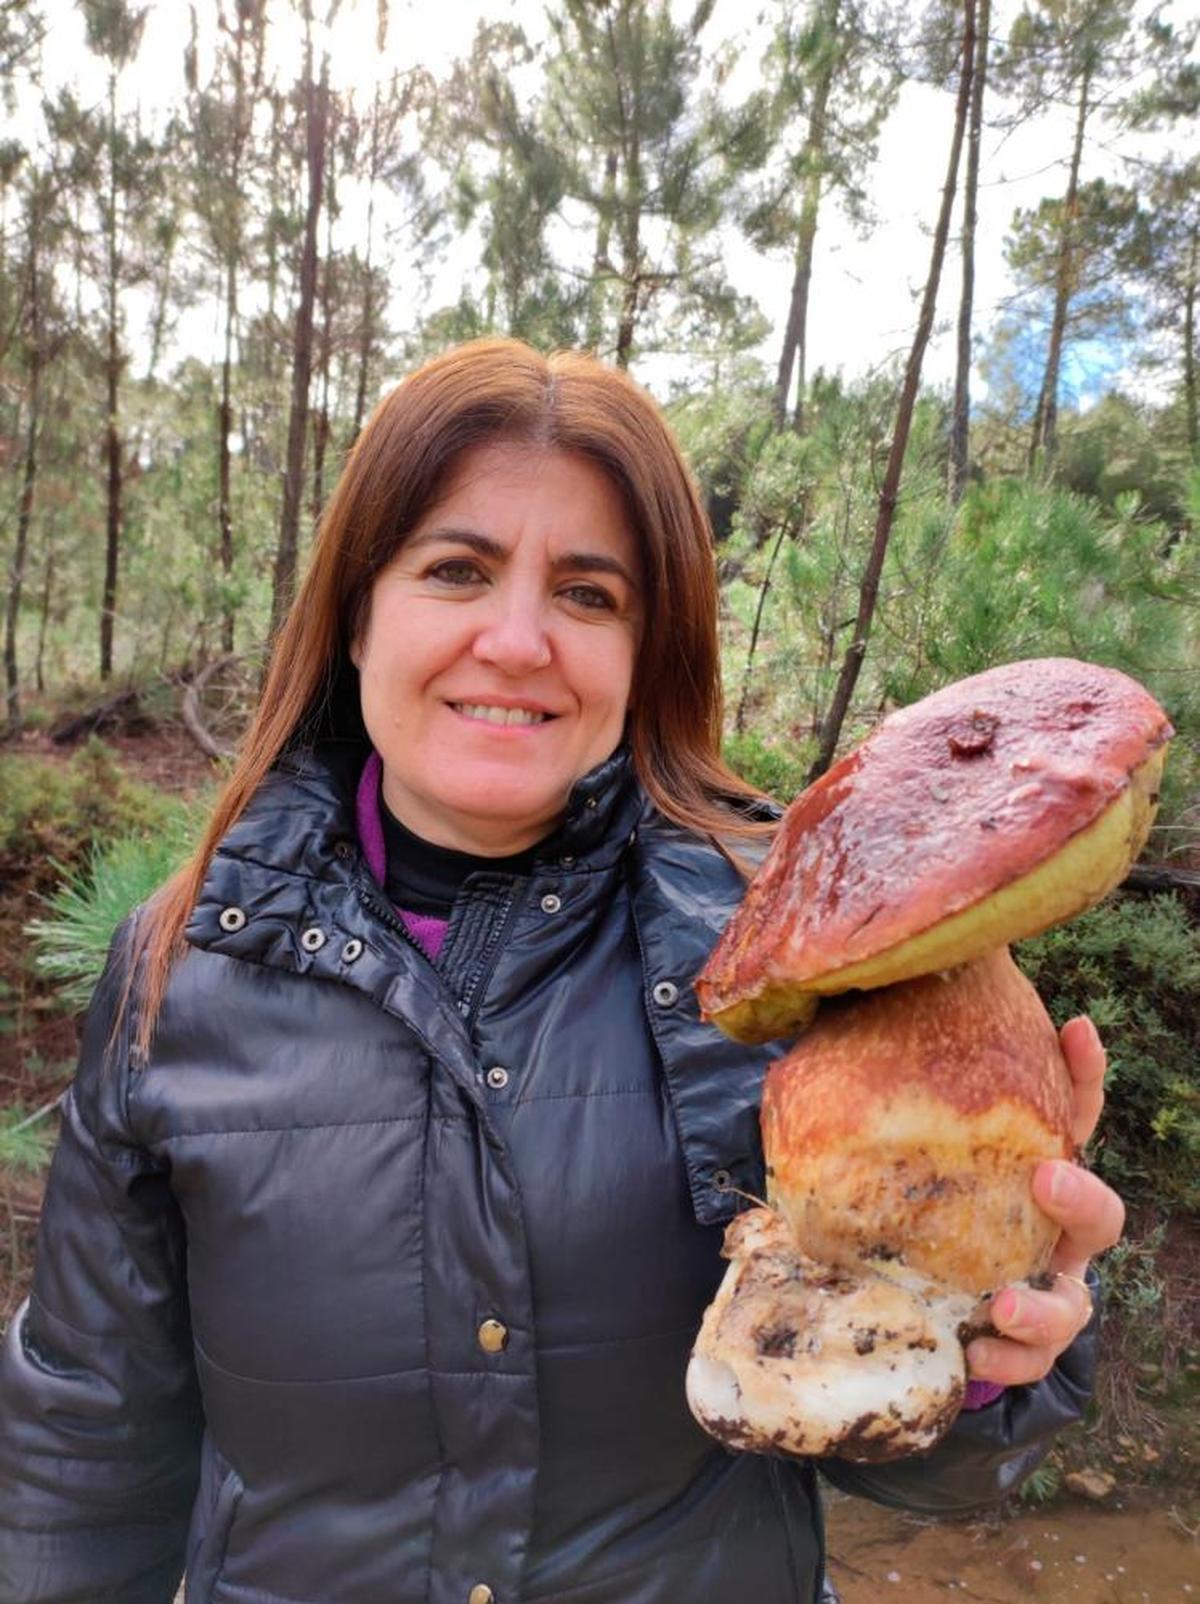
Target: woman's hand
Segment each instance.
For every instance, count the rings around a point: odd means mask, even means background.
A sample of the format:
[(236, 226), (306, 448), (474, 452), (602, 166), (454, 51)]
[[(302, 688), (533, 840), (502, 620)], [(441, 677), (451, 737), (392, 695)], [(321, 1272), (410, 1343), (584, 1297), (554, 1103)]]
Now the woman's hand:
[[(1063, 1228), (1048, 1268), (1057, 1277), (1049, 1291), (1036, 1291), (1026, 1285), (1006, 1287), (990, 1301), (990, 1319), (1002, 1336), (977, 1338), (966, 1348), (970, 1377), (1011, 1386), (1040, 1380), (1090, 1320), (1092, 1312), (1091, 1296), (1082, 1283), (1090, 1258), (1118, 1241), (1124, 1222), (1124, 1207), (1118, 1195), (1093, 1174), (1066, 1160), (1039, 1163), (1033, 1179), (1033, 1195), (1040, 1208)], [(1062, 1029), (1061, 1041), (1074, 1089), (1072, 1132), (1077, 1148), (1090, 1138), (1102, 1109), (1106, 1056), (1095, 1027), (1088, 1018), (1071, 1019)]]

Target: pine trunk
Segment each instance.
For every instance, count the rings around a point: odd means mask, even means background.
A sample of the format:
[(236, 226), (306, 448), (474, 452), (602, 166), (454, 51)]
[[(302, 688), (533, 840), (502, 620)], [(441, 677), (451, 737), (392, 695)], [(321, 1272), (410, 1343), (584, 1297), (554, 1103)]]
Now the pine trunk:
[(990, 0), (978, 0), (977, 38), (971, 98), (964, 191), (962, 242), (962, 283), (957, 329), (956, 371), (950, 445), (950, 495), (956, 505), (964, 492), (969, 470), (970, 385), (978, 185), (984, 98), (988, 58), (990, 13)]
[(593, 261), (593, 276), (590, 288), (586, 339), (587, 349), (598, 355), (603, 337), (604, 291), (607, 276), (611, 274), (610, 252), (612, 220), (616, 202), (616, 185), (618, 170), (618, 151), (613, 146), (605, 154), (603, 193), (598, 215)]
[(328, 63), (323, 61), (319, 84), (313, 81), (310, 62), (306, 84), (306, 144), (308, 175), (308, 196), (293, 347), (293, 366), (286, 460), (280, 525), (273, 581), (271, 633), (274, 638), (291, 603), (295, 587), (300, 512), (303, 489), (303, 470), (308, 420), (316, 276), (318, 224), (324, 189), (325, 132), (327, 123)]
[(47, 534), (47, 547), (43, 571), (43, 580), (40, 604), (37, 649), (35, 664), (35, 684), (38, 694), (43, 694), (45, 689), (44, 672), (45, 651), (51, 608), (55, 570), (54, 551)]
[(226, 264), (224, 348), (218, 421), (218, 514), (219, 556), (222, 574), (226, 587), (226, 596), (222, 603), (221, 637), (223, 654), (233, 653), (235, 621), (230, 595), (234, 558), (233, 548), (230, 437), (232, 430), (232, 359), (234, 330), (237, 314), (236, 256), (231, 251)]
[(100, 621), (100, 679), (111, 678), (113, 663), (113, 646), (122, 518), (122, 450), (119, 429), (119, 392), (121, 361), (118, 325), (118, 274), (116, 205), (115, 100), (115, 75), (110, 75), (109, 98), (109, 187), (106, 218), (107, 252), (107, 345), (105, 366), (106, 386), (106, 525), (105, 568)]
[[(30, 345), (28, 361), (29, 413), (22, 478), (5, 616), (4, 658), (6, 690), (6, 725), (9, 733), (16, 733), (20, 723), (20, 701), (17, 636), (37, 478), (41, 385), (43, 358), (41, 330), (36, 212), (31, 222), (29, 289), (30, 299)], [(35, 197), (30, 204), (36, 208), (38, 203)]]
[(1076, 229), (1078, 202), (1078, 183), (1086, 124), (1089, 111), (1090, 73), (1084, 72), (1081, 84), (1067, 191), (1065, 196), (1055, 281), (1055, 297), (1046, 363), (1033, 423), (1029, 455), (1029, 468), (1035, 467), (1040, 452), (1049, 461), (1055, 452), (1059, 384), (1067, 318), (1075, 280)]
[(378, 86), (374, 94), (369, 170), (369, 183), (363, 275), (363, 292), (358, 337), (358, 361), (352, 434), (350, 444), (359, 436), (365, 416), (374, 316), (372, 267), (375, 195), (378, 179), (380, 98)]
[(976, 31), (975, 0), (965, 0), (961, 65), (952, 141), (929, 269), (917, 327), (904, 376), (895, 427), (879, 502), (873, 543), (860, 588), (859, 605), (851, 643), (846, 652), (831, 705), (822, 726), (818, 754), (807, 779), (810, 784), (828, 769), (833, 759), (866, 652), (883, 568), (898, 500), (903, 465), (919, 383), (924, 353), (931, 333), (954, 200), (973, 77)]
[(1200, 418), (1198, 414), (1197, 386), (1196, 313), (1198, 263), (1198, 247), (1200, 243), (1200, 225), (1193, 224), (1190, 241), (1189, 267), (1185, 287), (1184, 318), (1184, 382), (1187, 441), (1192, 460), (1200, 464)]
[[(805, 175), (804, 194), (798, 228), (795, 267), (787, 322), (773, 397), (773, 415), (776, 428), (783, 429), (794, 370), (798, 365), (797, 402), (794, 423), (797, 432), (802, 432), (806, 365), (806, 341), (807, 315), (815, 239), (818, 223), (826, 145), (827, 110), (836, 68), (836, 50), (830, 48), (817, 81), (802, 156)], [(839, 7), (835, 3), (827, 25), (836, 31)]]

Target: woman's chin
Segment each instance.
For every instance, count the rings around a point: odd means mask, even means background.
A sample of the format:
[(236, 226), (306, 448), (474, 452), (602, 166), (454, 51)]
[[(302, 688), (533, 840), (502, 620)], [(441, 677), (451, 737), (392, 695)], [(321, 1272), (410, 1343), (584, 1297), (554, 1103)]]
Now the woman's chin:
[(462, 765), (452, 791), (429, 799), (426, 805), (424, 826), (412, 825), (417, 833), (440, 844), (481, 855), (507, 856), (524, 850), (551, 833), (563, 815), (566, 796), (561, 792), (532, 791), (528, 785), (513, 784), (513, 776)]

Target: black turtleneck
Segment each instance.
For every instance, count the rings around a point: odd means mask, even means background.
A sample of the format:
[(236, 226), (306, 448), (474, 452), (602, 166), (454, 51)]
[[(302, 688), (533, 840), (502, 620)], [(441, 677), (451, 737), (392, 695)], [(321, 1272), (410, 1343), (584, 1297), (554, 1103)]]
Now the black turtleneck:
[(437, 845), (413, 833), (391, 813), (381, 797), (381, 818), (385, 843), (387, 869), (385, 890), (393, 904), (410, 912), (448, 919), (458, 893), (468, 876), (477, 872), (496, 874), (526, 875), (530, 874), (541, 843), (519, 853), (502, 857), (481, 856)]

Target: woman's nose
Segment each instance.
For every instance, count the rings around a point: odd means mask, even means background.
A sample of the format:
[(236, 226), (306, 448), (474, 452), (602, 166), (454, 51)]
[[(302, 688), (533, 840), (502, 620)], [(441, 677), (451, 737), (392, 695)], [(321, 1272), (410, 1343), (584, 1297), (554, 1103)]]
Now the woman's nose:
[(496, 595), (488, 616), (477, 633), (473, 645), (473, 653), (478, 661), (489, 663), (507, 674), (518, 675), (547, 666), (551, 659), (551, 647), (540, 597), (512, 595)]

